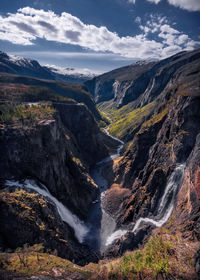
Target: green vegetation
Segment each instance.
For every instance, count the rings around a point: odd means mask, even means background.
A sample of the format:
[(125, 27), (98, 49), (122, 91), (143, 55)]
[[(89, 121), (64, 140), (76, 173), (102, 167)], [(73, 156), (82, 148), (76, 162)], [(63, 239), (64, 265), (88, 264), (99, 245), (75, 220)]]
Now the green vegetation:
[(161, 113), (157, 114), (155, 114), (147, 121), (142, 124), (142, 128), (146, 128), (150, 127), (155, 124), (159, 122), (165, 117), (168, 112), (168, 108), (164, 109)]
[(99, 104), (98, 107), (100, 111), (101, 112), (106, 112), (101, 114), (103, 114), (108, 115), (113, 122), (115, 122), (119, 120), (124, 117), (133, 110), (130, 104), (126, 105), (119, 109), (116, 109), (115, 105), (113, 104), (112, 104), (107, 107), (105, 107), (106, 102), (103, 102)]
[(81, 167), (83, 167), (83, 165), (80, 159), (76, 157), (73, 156), (72, 159), (75, 163)]
[(61, 101), (73, 103), (84, 103), (88, 108), (94, 115), (97, 120), (100, 120), (101, 118), (93, 100), (86, 88), (83, 84), (45, 80), (29, 77), (7, 74), (2, 74), (0, 78), (0, 101), (21, 102), (28, 102), (51, 101)]
[(61, 273), (62, 277), (71, 275), (74, 272), (82, 274), (83, 279), (100, 280), (133, 280), (178, 279), (195, 279), (194, 264), (194, 255), (199, 248), (199, 244), (195, 243), (195, 245), (184, 239), (182, 239), (180, 232), (176, 232), (176, 234), (171, 234), (168, 228), (159, 228), (152, 236), (143, 248), (131, 252), (127, 252), (124, 256), (111, 260), (101, 260), (98, 264), (90, 263), (84, 267), (80, 267), (69, 261), (56, 256), (56, 251), (52, 254), (45, 252), (42, 244), (36, 244), (32, 246), (24, 245), (23, 248), (19, 248), (13, 253), (0, 253), (0, 264), (2, 269), (9, 271), (31, 276), (32, 275), (47, 275), (54, 278), (54, 272), (55, 270)]
[(13, 212), (17, 212), (22, 219), (27, 219), (31, 221), (34, 221), (38, 227), (42, 230), (44, 229), (44, 224), (39, 218), (36, 222), (35, 216), (35, 212), (34, 205), (38, 205), (43, 208), (48, 206), (47, 205), (45, 201), (39, 194), (31, 193), (28, 192), (22, 189), (17, 189), (13, 192), (9, 193), (5, 192), (1, 192), (0, 195), (1, 200), (6, 202), (13, 210)]
[(27, 119), (33, 121), (37, 121), (41, 119), (51, 119), (55, 113), (55, 109), (49, 105), (47, 104), (28, 105), (23, 104), (19, 105), (9, 103), (7, 104), (0, 105), (0, 123), (4, 123), (9, 124), (17, 121), (21, 121), (22, 122)]
[(72, 98), (64, 97), (60, 95), (56, 94), (50, 89), (48, 87), (42, 86), (31, 86), (20, 84), (0, 84), (0, 100), (4, 101), (17, 102), (29, 102), (50, 101), (57, 102), (61, 101), (73, 103), (75, 103), (75, 102)]
[(15, 253), (10, 254), (6, 253), (0, 254), (0, 263), (2, 268), (8, 271), (16, 272), (21, 274), (30, 275), (54, 275), (53, 271), (56, 269), (57, 271), (67, 275), (69, 275), (75, 272), (81, 273), (79, 274), (85, 277), (83, 279), (88, 279), (91, 274), (89, 271), (78, 266), (69, 261), (56, 256), (44, 252), (44, 248), (42, 244), (36, 244), (32, 246), (25, 245), (23, 248), (18, 248)]
[(153, 102), (141, 108), (138, 108), (134, 110), (129, 112), (130, 107), (129, 109), (128, 105), (127, 105), (123, 107), (118, 110), (110, 112), (109, 114), (114, 122), (110, 125), (109, 132), (117, 137), (122, 138), (127, 133), (127, 129), (132, 131), (139, 127), (151, 113), (154, 104)]
[(119, 259), (110, 263), (107, 271), (108, 279), (128, 280), (129, 279), (156, 279), (159, 275), (163, 278), (160, 279), (167, 279), (167, 275), (169, 271), (169, 257), (172, 251), (171, 246), (169, 242), (163, 241), (162, 237), (153, 235), (146, 244), (143, 249), (138, 250), (133, 252), (129, 252)]
[(101, 117), (101, 120), (98, 121), (98, 124), (99, 126), (104, 128), (105, 127), (111, 123), (111, 121), (106, 115), (106, 114), (98, 109), (98, 111)]

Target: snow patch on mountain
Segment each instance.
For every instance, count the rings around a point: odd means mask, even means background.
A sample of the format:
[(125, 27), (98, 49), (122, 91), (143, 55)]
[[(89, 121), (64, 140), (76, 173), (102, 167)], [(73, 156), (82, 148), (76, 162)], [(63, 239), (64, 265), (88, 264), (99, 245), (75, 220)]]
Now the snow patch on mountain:
[(91, 79), (95, 77), (98, 73), (94, 73), (90, 71), (90, 70), (86, 68), (82, 69), (66, 68), (58, 66), (52, 65), (48, 65), (48, 64), (44, 66), (49, 69), (52, 72), (56, 74), (63, 75), (67, 75), (82, 78), (86, 78)]

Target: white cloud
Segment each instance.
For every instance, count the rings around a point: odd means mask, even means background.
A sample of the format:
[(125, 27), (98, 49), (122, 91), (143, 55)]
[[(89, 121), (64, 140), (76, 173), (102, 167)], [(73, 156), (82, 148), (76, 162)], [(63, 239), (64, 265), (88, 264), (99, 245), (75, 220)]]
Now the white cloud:
[(135, 19), (135, 22), (140, 24), (141, 22), (141, 17), (137, 16)]
[(149, 2), (151, 2), (157, 4), (162, 0), (147, 0)]
[[(0, 39), (9, 41), (14, 44), (29, 45), (34, 44), (34, 42), (37, 38), (41, 38), (50, 41), (81, 46), (83, 48), (92, 50), (98, 52), (107, 52), (117, 54), (125, 57), (141, 59), (152, 58), (162, 58), (167, 52), (166, 48), (170, 46), (172, 50), (183, 45), (183, 47), (187, 45), (190, 48), (194, 48), (195, 44), (186, 34), (183, 34), (169, 25), (165, 17), (156, 17), (151, 14), (150, 19), (145, 26), (141, 24), (141, 18), (136, 18), (136, 21), (139, 25), (142, 31), (142, 34), (135, 36), (120, 37), (117, 33), (109, 31), (105, 26), (98, 27), (94, 25), (84, 24), (79, 18), (75, 17), (68, 13), (64, 12), (60, 15), (58, 15), (51, 11), (40, 10), (28, 7), (20, 9), (16, 14), (9, 14), (5, 17), (0, 16)], [(152, 33), (157, 34), (158, 41), (148, 39), (148, 34)]]
[(162, 51), (162, 57), (166, 57), (168, 54), (172, 54), (173, 52), (185, 49), (194, 49), (195, 47), (196, 46), (200, 44), (199, 42), (194, 41), (190, 39), (188, 35), (183, 33), (176, 29), (170, 26), (170, 25), (166, 17), (157, 16), (153, 15), (150, 15), (150, 20), (148, 20), (144, 26), (140, 22), (139, 28), (143, 31), (146, 38), (148, 38), (149, 34), (153, 34), (158, 36), (159, 37), (161, 41), (163, 46)]
[[(183, 9), (190, 11), (200, 11), (200, 0), (168, 0), (168, 3), (172, 5), (180, 8)], [(163, 0), (148, 0), (146, 1), (151, 2), (157, 4)]]
[(166, 33), (173, 34), (177, 34), (181, 33), (177, 30), (171, 27), (167, 24), (162, 25), (160, 26), (160, 30), (164, 33), (165, 32)]
[[(180, 8), (183, 9), (190, 11), (200, 11), (200, 0), (167, 0), (168, 2), (168, 3), (172, 5)], [(149, 2), (157, 4), (161, 2), (162, 1), (164, 0), (146, 0)], [(135, 4), (136, 0), (128, 0), (128, 2)]]
[(168, 0), (169, 3), (177, 7), (190, 11), (200, 11), (200, 0)]
[(182, 51), (181, 47), (179, 46), (173, 45), (175, 46), (169, 46), (163, 49), (163, 57), (167, 57), (179, 52)]

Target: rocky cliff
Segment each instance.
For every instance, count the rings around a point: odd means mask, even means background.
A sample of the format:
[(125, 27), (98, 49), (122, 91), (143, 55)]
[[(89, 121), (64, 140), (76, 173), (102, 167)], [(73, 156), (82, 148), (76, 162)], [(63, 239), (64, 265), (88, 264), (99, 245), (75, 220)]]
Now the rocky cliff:
[[(3, 249), (9, 248), (14, 249), (26, 243), (32, 245), (36, 243), (43, 243), (46, 249), (57, 249), (58, 255), (75, 261), (83, 265), (90, 260), (96, 260), (96, 256), (91, 253), (88, 247), (80, 244), (74, 235), (74, 231), (68, 221), (63, 222), (56, 208), (54, 200), (48, 199), (44, 195), (41, 206), (41, 196), (28, 193), (36, 191), (24, 186), (22, 191), (13, 191), (13, 187), (6, 187), (7, 180), (18, 183), (28, 179), (34, 180), (38, 184), (45, 187), (51, 195), (71, 211), (70, 216), (76, 215), (79, 219), (84, 220), (88, 214), (88, 210), (98, 193), (98, 188), (89, 174), (89, 169), (98, 161), (108, 156), (111, 151), (118, 143), (101, 131), (93, 115), (86, 105), (70, 99), (66, 99), (61, 96), (56, 100), (50, 92), (46, 97), (51, 101), (28, 102), (28, 95), (26, 95), (26, 102), (22, 102), (24, 92), (18, 91), (17, 100), (12, 99), (13, 94), (1, 95), (0, 118), (1, 122), (0, 129), (0, 165), (1, 199), (0, 206), (1, 216), (0, 225), (1, 229), (0, 233), (1, 245)], [(31, 91), (31, 96), (38, 98), (38, 92)], [(9, 223), (5, 222), (8, 217)]]
[(104, 102), (103, 108), (106, 108), (114, 105), (118, 108), (134, 101), (133, 108), (135, 108), (146, 105), (152, 101), (163, 91), (167, 84), (169, 84), (175, 74), (182, 66), (199, 59), (200, 56), (199, 49), (191, 52), (182, 52), (163, 60), (156, 62), (150, 62), (146, 61), (142, 62), (138, 62), (129, 66), (125, 67), (106, 73), (91, 80), (85, 83), (88, 88), (94, 97), (97, 103)]
[[(97, 259), (86, 246), (80, 245), (77, 241), (75, 231), (58, 218), (55, 204), (32, 191), (14, 189), (5, 187), (5, 179), (13, 180), (34, 179), (40, 186), (45, 185), (51, 194), (66, 206), (81, 219), (86, 219), (88, 209), (95, 209), (93, 220), (97, 219), (97, 211), (100, 218), (97, 222), (101, 229), (112, 224), (113, 231), (105, 240), (103, 257), (113, 257), (122, 255), (128, 250), (137, 250), (105, 266), (101, 262), (99, 274), (103, 277), (93, 279), (109, 279), (105, 271), (109, 270), (109, 277), (135, 276), (151, 279), (158, 274), (164, 279), (171, 276), (175, 279), (195, 279), (199, 273), (200, 223), (199, 217), (200, 209), (200, 104), (199, 86), (200, 52), (196, 50), (191, 52), (184, 52), (158, 62), (143, 62), (113, 71), (86, 83), (91, 90), (97, 102), (102, 102), (100, 106), (111, 119), (111, 124), (106, 130), (125, 141), (123, 149), (119, 148), (119, 142), (105, 134), (99, 128), (90, 108), (80, 100), (62, 99), (55, 99), (55, 92), (47, 95), (50, 102), (41, 102), (41, 94), (37, 104), (26, 103), (21, 105), (17, 94), (13, 95), (10, 89), (2, 97), (2, 102), (10, 102), (6, 110), (1, 109), (1, 123), (0, 131), (1, 159), (0, 163), (1, 177), (0, 208), (3, 217), (0, 221), (4, 225), (7, 216), (11, 216), (11, 221), (5, 229), (0, 231), (2, 246), (14, 248), (27, 242), (26, 236), (30, 236), (31, 243), (42, 243), (51, 250), (55, 247), (60, 255), (81, 263), (84, 257), (87, 261)], [(27, 224), (22, 234), (23, 240), (21, 244), (16, 237), (9, 242), (6, 238), (14, 229), (19, 237), (21, 227)], [(95, 167), (95, 163), (111, 154), (118, 146), (117, 158), (104, 162)], [(98, 189), (88, 172), (91, 168), (99, 184), (102, 194), (97, 196)], [(20, 98), (30, 96), (19, 88), (21, 77), (16, 84)], [(11, 97), (18, 101), (13, 110), (11, 102)], [(36, 236), (29, 232), (30, 228)], [(57, 84), (52, 87), (57, 90)], [(117, 267), (117, 273), (112, 267)], [(51, 223), (56, 229), (52, 229)], [(109, 189), (105, 192), (108, 184)]]
[[(61, 103), (54, 103), (54, 107), (57, 108), (57, 114), (56, 112), (49, 116), (35, 120), (20, 120), (8, 125), (2, 125), (1, 130), (1, 161), (0, 165), (1, 173), (1, 179), (9, 179), (13, 177), (19, 179), (26, 177), (33, 177), (44, 183), (54, 196), (55, 196), (65, 204), (74, 207), (75, 211), (82, 215), (86, 213), (89, 205), (95, 197), (96, 193), (96, 187), (88, 173), (89, 167), (94, 164), (96, 160), (99, 160), (109, 155), (109, 147), (106, 141), (107, 136), (102, 133), (90, 112), (84, 104), (67, 104)], [(33, 105), (33, 110), (39, 106), (41, 111), (48, 110), (38, 105)]]
[[(200, 224), (199, 217), (199, 171), (200, 163), (199, 159), (200, 107), (199, 84), (199, 50), (189, 55), (190, 59), (182, 65), (179, 55), (169, 61), (157, 76), (167, 69), (176, 68), (170, 75), (170, 79), (163, 75), (163, 79), (167, 79), (168, 83), (155, 79), (154, 87), (157, 91), (148, 90), (131, 103), (115, 111), (107, 109), (107, 113), (114, 119), (111, 128), (120, 134), (120, 128), (124, 129), (121, 137), (128, 140), (124, 155), (115, 162), (114, 169), (115, 178), (113, 186), (107, 193), (104, 199), (106, 211), (116, 219), (119, 239), (114, 241), (106, 253), (107, 256), (118, 255), (138, 247), (138, 244), (142, 244), (151, 233), (153, 228), (160, 226), (167, 227), (170, 234), (180, 235), (182, 242), (189, 242), (188, 247), (193, 255), (199, 247), (199, 228)], [(179, 181), (175, 194), (169, 192), (167, 200), (174, 198), (174, 209), (166, 221), (159, 211), (169, 180), (180, 164), (185, 165), (183, 178), (179, 175)], [(134, 231), (134, 228), (141, 217), (143, 220)], [(122, 120), (117, 119), (122, 113)], [(163, 213), (168, 213), (167, 207)], [(182, 58), (188, 54), (181, 54)], [(174, 63), (179, 63), (175, 68)]]

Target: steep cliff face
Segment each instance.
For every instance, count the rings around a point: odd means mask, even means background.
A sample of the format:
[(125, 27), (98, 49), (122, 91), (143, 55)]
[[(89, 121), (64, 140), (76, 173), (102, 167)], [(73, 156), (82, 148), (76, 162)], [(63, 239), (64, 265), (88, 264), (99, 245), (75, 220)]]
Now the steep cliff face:
[(80, 154), (75, 146), (74, 136), (65, 128), (63, 126), (58, 115), (56, 115), (50, 119), (39, 120), (34, 126), (29, 121), (26, 125), (16, 124), (13, 126), (1, 127), (1, 161), (0, 165), (1, 173), (1, 179), (8, 179), (12, 178), (19, 179), (30, 177), (35, 178), (44, 183), (54, 196), (55, 196), (65, 204), (70, 205), (77, 211), (82, 214), (86, 213), (88, 206), (95, 197), (97, 189), (88, 174), (87, 170), (81, 162)]
[(121, 217), (123, 222), (129, 221), (133, 221), (142, 216), (146, 216), (155, 213), (157, 207), (164, 190), (166, 183), (166, 179), (172, 171), (177, 163), (184, 163), (190, 155), (195, 145), (196, 138), (200, 130), (200, 119), (199, 110), (200, 102), (199, 98), (184, 97), (178, 96), (173, 101), (173, 107), (166, 112), (162, 119), (159, 119), (153, 123), (148, 127), (143, 127), (135, 136), (131, 147), (119, 163), (119, 165), (116, 169), (116, 183), (121, 184), (124, 188), (128, 188), (132, 190), (132, 197), (124, 203), (122, 207), (125, 211), (121, 210)]
[[(11, 179), (22, 179), (28, 177), (35, 178), (46, 185), (52, 194), (65, 204), (72, 208), (77, 213), (82, 216), (86, 215), (88, 207), (95, 198), (97, 193), (97, 188), (88, 173), (90, 167), (98, 161), (108, 156), (110, 148), (118, 144), (115, 140), (111, 139), (100, 130), (94, 118), (91, 113), (84, 104), (54, 102), (53, 107), (44, 105), (18, 105), (16, 109), (12, 109), (10, 114), (14, 114), (13, 120), (7, 121), (8, 123), (3, 122), (0, 130), (1, 136), (1, 156), (0, 167), (2, 180)], [(2, 119), (9, 113), (3, 112)]]
[[(6, 84), (5, 79), (3, 85), (7, 90), (0, 92), (0, 160), (0, 180), (1, 184), (0, 199), (0, 246), (3, 250), (9, 248), (14, 249), (27, 243), (31, 245), (42, 243), (46, 249), (56, 250), (59, 256), (64, 257), (82, 265), (90, 261), (97, 261), (97, 255), (92, 253), (87, 246), (81, 245), (89, 229), (85, 226), (84, 221), (87, 217), (89, 209), (96, 198), (99, 191), (97, 186), (89, 174), (90, 168), (97, 162), (108, 156), (119, 143), (104, 133), (99, 127), (94, 116), (84, 103), (78, 103), (74, 100), (62, 97), (46, 90), (42, 91), (36, 87), (31, 90), (29, 86), (19, 85), (19, 91), (15, 84)], [(26, 184), (26, 179), (33, 180), (39, 189)], [(23, 190), (13, 189), (13, 185), (7, 188), (6, 181), (10, 180), (15, 187)], [(42, 198), (38, 193), (43, 194)], [(40, 190), (44, 188), (45, 192)], [(9, 222), (5, 223), (8, 218)]]
[(193, 241), (200, 240), (200, 214), (199, 216), (200, 210), (200, 134), (198, 134), (196, 138), (196, 142), (192, 151), (187, 161), (186, 169), (184, 178), (182, 186), (178, 194), (177, 199), (177, 203), (173, 213), (173, 217), (174, 221), (171, 226), (174, 230), (178, 228), (181, 229), (182, 235), (186, 238)]
[[(112, 146), (118, 145), (119, 144), (105, 135), (99, 128), (93, 116), (88, 109), (83, 103), (76, 104), (72, 104), (54, 103), (55, 108), (59, 111), (62, 122), (67, 129), (74, 135), (79, 153), (81, 154), (81, 157), (84, 161), (90, 167), (103, 158), (109, 155), (109, 151)], [(109, 145), (110, 142), (112, 142), (110, 146)]]
[[(148, 89), (149, 98), (145, 99), (148, 105), (143, 106), (142, 101), (146, 93), (141, 95), (131, 106), (138, 106), (131, 112), (129, 104), (116, 111), (106, 110), (114, 120), (110, 129), (119, 133), (121, 127), (123, 128), (122, 139), (128, 139), (129, 142), (126, 147), (124, 155), (115, 162), (114, 167), (115, 180), (111, 189), (107, 193), (104, 199), (107, 212), (115, 218), (117, 223), (117, 231), (110, 237), (113, 241), (106, 252), (106, 256), (115, 256), (138, 247), (138, 244), (145, 243), (154, 228), (163, 226), (167, 228), (169, 234), (179, 234), (182, 242), (186, 242), (193, 258), (200, 245), (199, 230), (199, 145), (200, 121), (199, 70), (200, 60), (193, 57), (192, 60), (178, 67), (170, 77), (165, 87), (156, 93), (161, 92), (157, 96)], [(157, 80), (154, 85), (155, 90), (166, 83)], [(170, 69), (172, 61), (165, 68)], [(122, 112), (122, 120), (117, 119)], [(175, 61), (178, 63), (179, 57)]]
[(164, 89), (173, 77), (180, 67), (196, 60), (200, 58), (200, 54), (198, 50), (196, 51), (179, 53), (171, 57), (158, 62), (139, 62), (135, 64), (109, 72), (93, 79), (85, 83), (88, 88), (94, 97), (97, 103), (104, 102), (104, 108), (110, 107), (111, 104), (116, 106), (118, 108), (123, 106), (133, 101), (133, 108), (135, 108), (143, 106), (154, 100)]
[(146, 85), (140, 83), (141, 79), (140, 77), (147, 71), (156, 63), (150, 62), (143, 61), (145, 62), (139, 62), (135, 64), (117, 69), (99, 76), (92, 79), (86, 82), (85, 83), (97, 104), (103, 101), (115, 100), (119, 100), (123, 98), (127, 90), (129, 91), (130, 87), (133, 85), (134, 81), (138, 81), (139, 87), (144, 90)]

